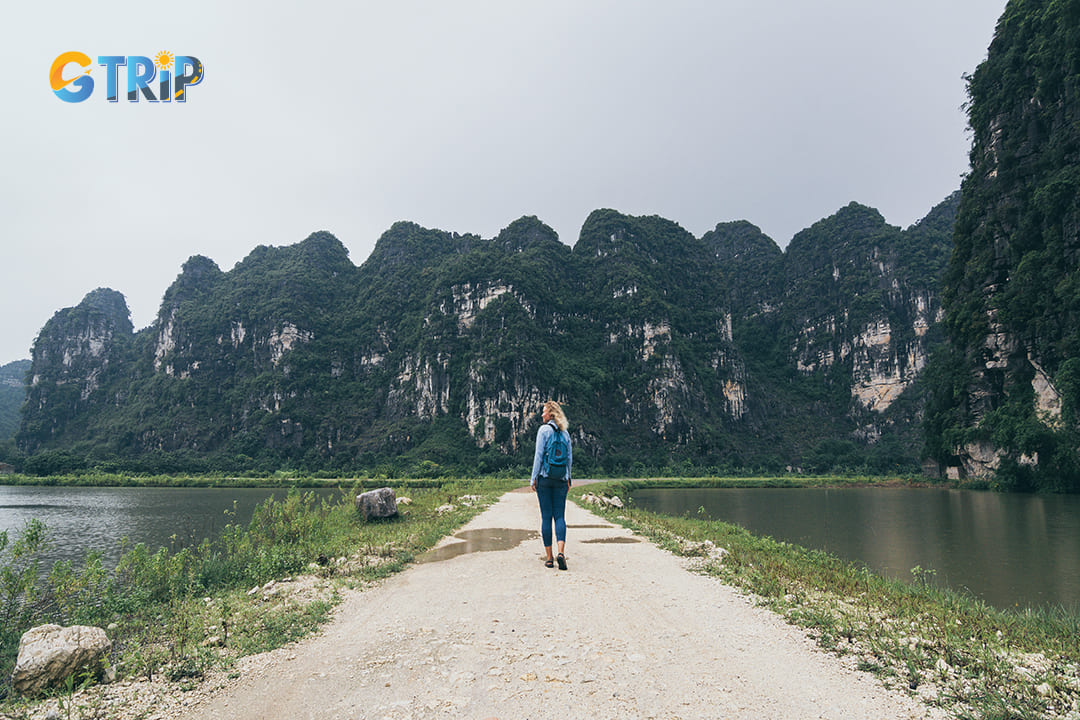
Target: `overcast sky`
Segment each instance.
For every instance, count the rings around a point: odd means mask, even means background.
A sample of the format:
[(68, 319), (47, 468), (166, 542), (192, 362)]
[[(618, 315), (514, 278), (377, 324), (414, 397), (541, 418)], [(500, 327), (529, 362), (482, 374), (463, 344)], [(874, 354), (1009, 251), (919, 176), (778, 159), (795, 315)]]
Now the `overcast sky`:
[[(661, 214), (699, 237), (720, 222), (749, 219), (784, 248), (794, 234), (852, 201), (876, 207), (892, 225), (909, 226), (957, 187), (968, 166), (964, 79), (983, 59), (1006, 0), (543, 0), (472, 0), (272, 3), (262, 2), (59, 2), (12, 4), (0, 28), (0, 57), (5, 77), (0, 124), (0, 220), (3, 278), (0, 287), (0, 364), (28, 356), (36, 334), (57, 309), (75, 305), (93, 288), (110, 287), (125, 294), (137, 329), (153, 322), (163, 294), (190, 255), (205, 254), (227, 271), (258, 245), (291, 245), (317, 230), (330, 230), (344, 243), (357, 266), (367, 259), (378, 237), (397, 220), (489, 238), (522, 215), (537, 215), (572, 246), (589, 211), (605, 207), (636, 215)], [(183, 103), (106, 101), (106, 68), (96, 64), (99, 55), (154, 56), (161, 52), (198, 57), (206, 72)], [(53, 60), (70, 50), (90, 56), (94, 92), (81, 103), (62, 102), (49, 85)]]

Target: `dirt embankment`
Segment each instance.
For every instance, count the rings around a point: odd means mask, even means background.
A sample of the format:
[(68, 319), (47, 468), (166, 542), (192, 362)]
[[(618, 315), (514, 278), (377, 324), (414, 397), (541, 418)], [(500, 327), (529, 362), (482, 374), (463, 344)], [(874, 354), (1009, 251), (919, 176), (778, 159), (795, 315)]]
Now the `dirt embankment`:
[(109, 690), (125, 698), (107, 702), (106, 716), (122, 720), (161, 720), (427, 718), (602, 720), (617, 718), (876, 719), (943, 718), (946, 714), (884, 687), (873, 677), (816, 648), (803, 632), (712, 578), (688, 571), (685, 561), (576, 506), (568, 505), (567, 572), (542, 566), (536, 500), (529, 491), (509, 493), (437, 548), (433, 557), (364, 591), (348, 591), (332, 622), (320, 635), (274, 652), (242, 659), (232, 673), (208, 679), (195, 689), (180, 693), (175, 685), (145, 684)]
[(539, 523), (532, 493), (510, 493), (464, 528), (469, 541), (448, 537), (440, 560), (420, 564), (364, 592), (350, 593), (325, 632), (300, 644), (242, 664), (240, 677), (174, 717), (195, 718), (559, 718), (784, 718), (907, 718), (944, 717), (909, 697), (885, 690), (876, 679), (817, 649), (802, 632), (713, 579), (687, 571), (684, 561), (573, 505), (569, 506), (568, 571), (543, 568), (539, 540), (526, 538)]

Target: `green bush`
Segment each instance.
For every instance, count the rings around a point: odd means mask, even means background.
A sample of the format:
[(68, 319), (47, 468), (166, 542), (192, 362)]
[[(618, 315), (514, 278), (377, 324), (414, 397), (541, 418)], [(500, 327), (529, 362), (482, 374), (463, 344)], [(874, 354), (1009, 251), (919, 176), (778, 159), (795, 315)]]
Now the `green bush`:
[(0, 531), (0, 698), (6, 696), (21, 634), (36, 625), (52, 622), (60, 624), (116, 625), (109, 633), (115, 647), (112, 661), (126, 673), (152, 677), (161, 671), (176, 681), (199, 676), (212, 661), (201, 644), (208, 626), (218, 626), (231, 647), (242, 653), (262, 651), (301, 637), (326, 619), (334, 603), (323, 599), (306, 605), (253, 603), (246, 597), (249, 588), (306, 571), (317, 559), (363, 556), (364, 561), (349, 569), (316, 567), (319, 574), (355, 573), (366, 578), (382, 577), (398, 570), (482, 509), (483, 504), (458, 505), (453, 513), (436, 513), (435, 508), (464, 494), (485, 493), (491, 498), (517, 484), (508, 479), (493, 481), (416, 481), (399, 487), (412, 497), (407, 515), (381, 522), (362, 522), (352, 498), (363, 489), (360, 483), (333, 499), (291, 489), (283, 500), (272, 498), (259, 505), (248, 525), (227, 524), (220, 536), (193, 547), (152, 549), (144, 544), (125, 544), (115, 568), (110, 573), (103, 565), (101, 552), (91, 551), (81, 565), (57, 561), (46, 574), (40, 566), (41, 555), (48, 547), (48, 530), (42, 522), (32, 519), (14, 539)]

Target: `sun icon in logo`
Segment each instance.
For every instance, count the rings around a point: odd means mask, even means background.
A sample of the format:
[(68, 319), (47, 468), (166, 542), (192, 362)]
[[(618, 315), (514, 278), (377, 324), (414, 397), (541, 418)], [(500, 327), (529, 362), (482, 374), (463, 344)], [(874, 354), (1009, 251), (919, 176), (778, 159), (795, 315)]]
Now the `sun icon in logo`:
[(166, 70), (172, 67), (174, 57), (173, 54), (167, 51), (161, 51), (155, 57), (155, 63), (159, 70)]

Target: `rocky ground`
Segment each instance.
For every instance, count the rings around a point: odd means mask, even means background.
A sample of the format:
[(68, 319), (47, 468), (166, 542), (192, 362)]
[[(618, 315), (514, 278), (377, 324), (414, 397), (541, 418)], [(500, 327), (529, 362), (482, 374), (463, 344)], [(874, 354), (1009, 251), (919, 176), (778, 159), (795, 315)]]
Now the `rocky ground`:
[[(433, 562), (423, 562), (364, 591), (348, 591), (332, 622), (320, 635), (271, 653), (242, 659), (229, 673), (214, 676), (185, 691), (164, 683), (121, 683), (73, 698), (80, 716), (132, 720), (310, 718), (329, 719), (388, 718), (754, 718), (900, 719), (946, 717), (907, 695), (885, 689), (872, 675), (855, 670), (849, 662), (818, 650), (803, 632), (714, 579), (688, 571), (685, 561), (578, 507), (569, 505), (568, 571), (544, 568), (539, 540), (530, 536), (539, 521), (534, 497), (527, 491), (507, 494), (454, 537), (445, 540)], [(67, 717), (53, 700), (38, 716)]]

